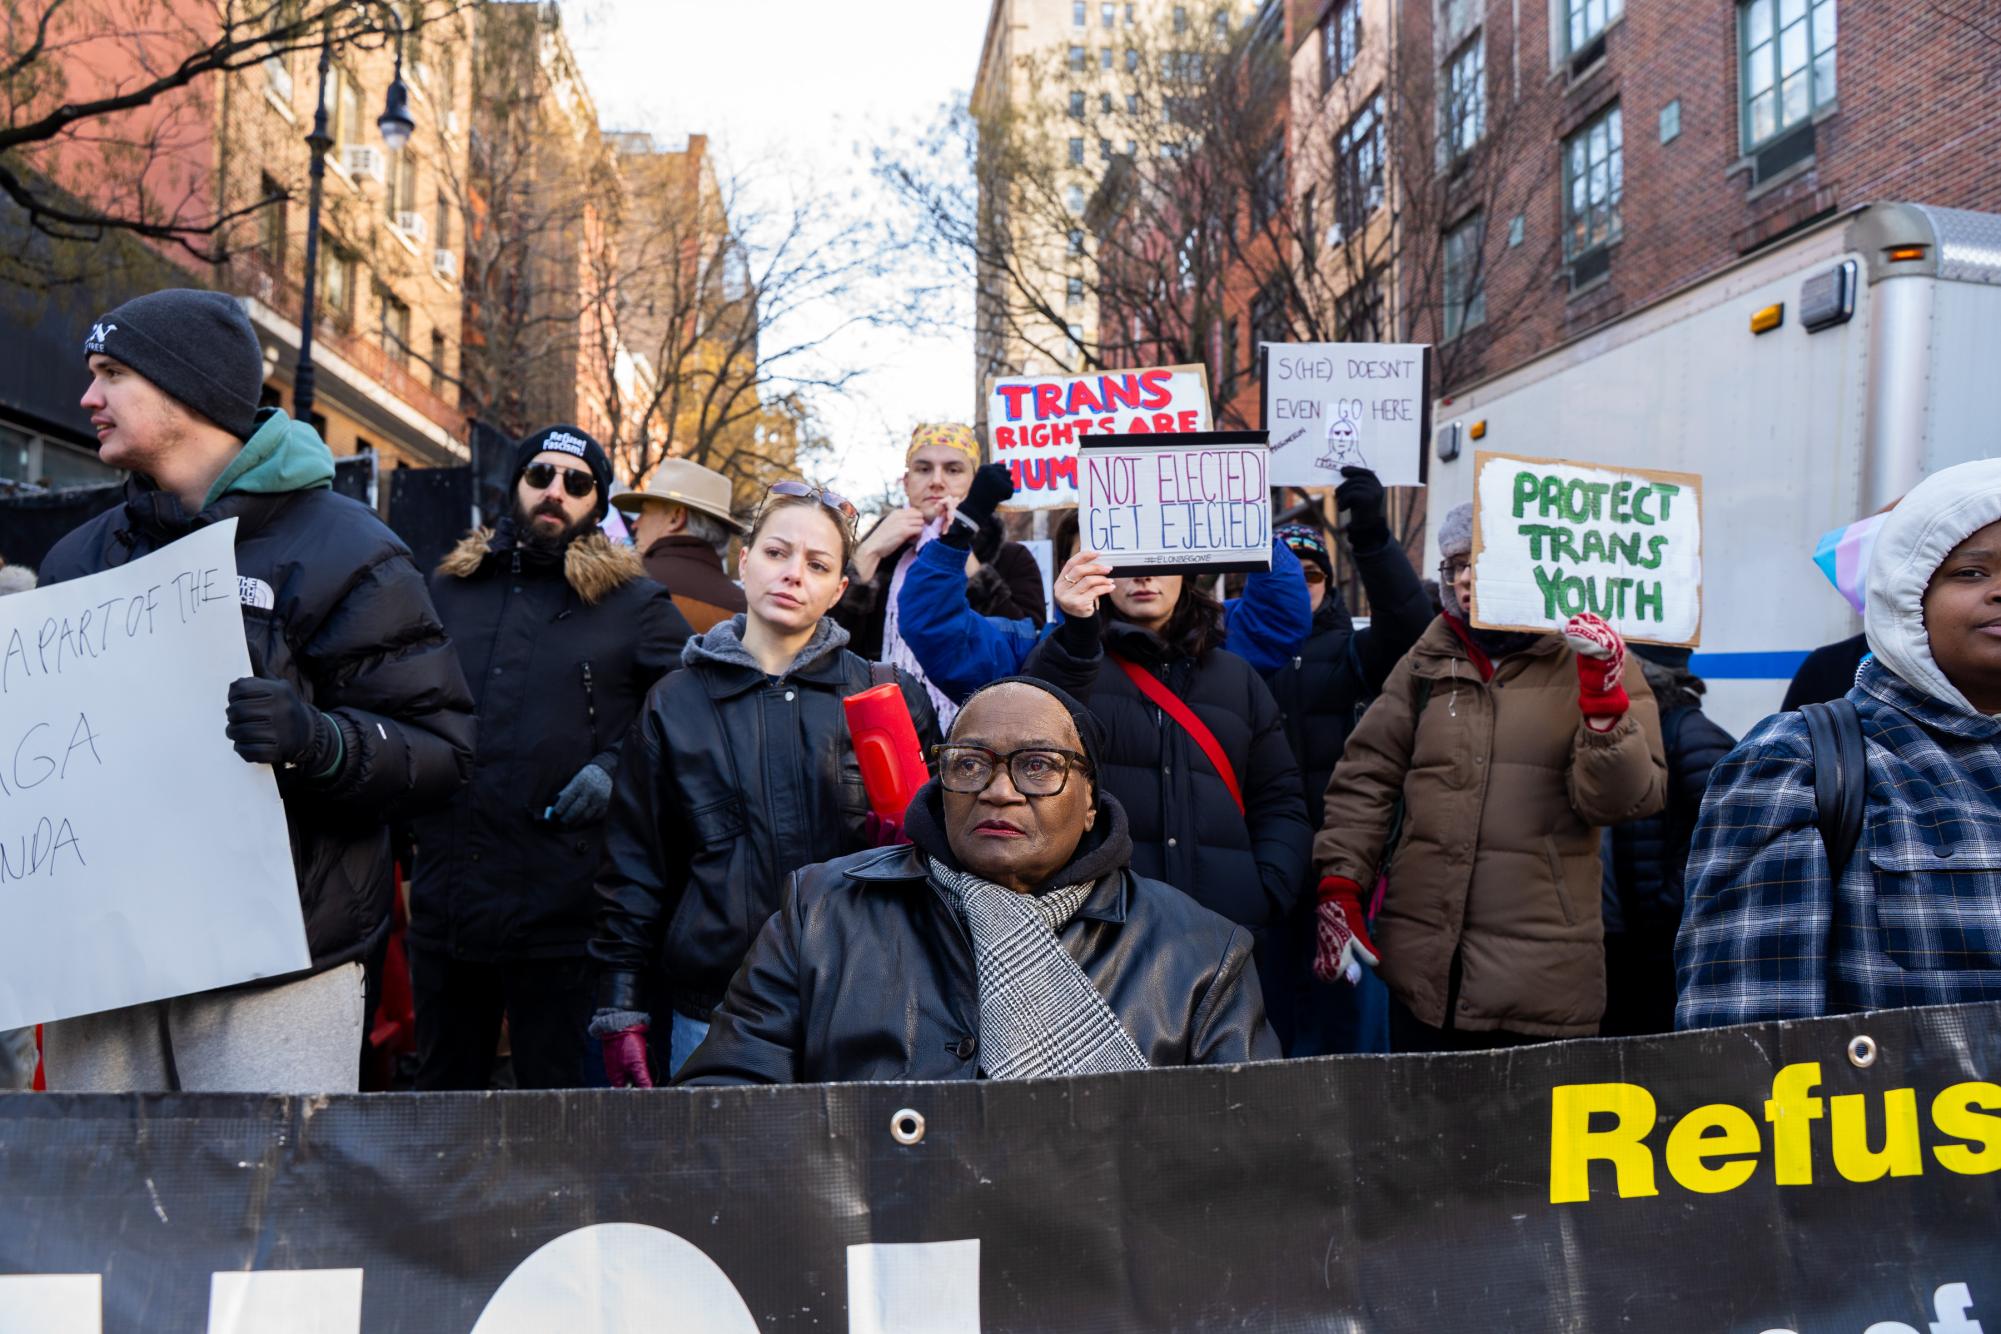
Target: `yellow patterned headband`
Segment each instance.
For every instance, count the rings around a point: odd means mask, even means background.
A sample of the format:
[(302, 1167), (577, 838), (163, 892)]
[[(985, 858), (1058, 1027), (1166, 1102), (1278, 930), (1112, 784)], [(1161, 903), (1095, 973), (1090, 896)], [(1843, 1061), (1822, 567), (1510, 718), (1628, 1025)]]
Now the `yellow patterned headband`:
[(918, 426), (913, 432), (906, 456), (906, 464), (923, 448), (933, 446), (951, 448), (965, 453), (976, 467), (980, 462), (982, 451), (977, 437), (971, 427), (956, 423), (932, 423)]

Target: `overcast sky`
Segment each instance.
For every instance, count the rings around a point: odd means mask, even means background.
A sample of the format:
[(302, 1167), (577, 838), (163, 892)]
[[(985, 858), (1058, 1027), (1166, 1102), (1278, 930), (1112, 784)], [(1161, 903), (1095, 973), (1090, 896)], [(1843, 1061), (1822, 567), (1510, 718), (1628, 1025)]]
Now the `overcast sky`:
[[(666, 143), (692, 133), (708, 133), (727, 171), (755, 173), (754, 180), (811, 180), (823, 190), (878, 189), (866, 178), (868, 150), (887, 139), (916, 132), (948, 101), (970, 90), (989, 5), (983, 0), (564, 0), (565, 26), (606, 129), (644, 129)], [(841, 453), (831, 483), (861, 501), (899, 473), (910, 426), (922, 420), (970, 420), (974, 401), (971, 326), (948, 335), (920, 339), (861, 331), (843, 335), (828, 357), (870, 370), (858, 392), (821, 407)]]

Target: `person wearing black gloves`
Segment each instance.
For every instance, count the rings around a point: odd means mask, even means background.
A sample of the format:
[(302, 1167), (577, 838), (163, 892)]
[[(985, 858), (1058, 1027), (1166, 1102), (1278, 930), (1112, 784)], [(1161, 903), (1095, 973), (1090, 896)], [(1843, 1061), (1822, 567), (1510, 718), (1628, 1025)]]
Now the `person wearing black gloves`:
[[(852, 651), (870, 660), (893, 664), (923, 680), (922, 666), (898, 630), (899, 593), (918, 551), (953, 528), (960, 513), (968, 520), (961, 538), (968, 555), (968, 598), (979, 615), (1030, 619), (1038, 628), (1047, 620), (1041, 572), (1032, 554), (1018, 543), (1006, 541), (994, 509), (1013, 494), (1005, 469), (993, 464), (981, 469), (978, 438), (968, 426), (951, 423), (918, 426), (908, 450), (904, 485), (909, 504), (884, 516), (857, 546), (851, 561), (848, 589), (831, 614), (849, 632)], [(948, 725), (955, 706), (945, 693), (934, 688), (931, 694), (942, 724)]]
[[(1357, 632), (1335, 579), (1327, 534), (1316, 525), (1282, 524), (1276, 534), (1301, 560), (1313, 609), (1311, 634), (1294, 657), (1266, 677), (1299, 764), (1309, 821), (1319, 830), (1329, 780), (1346, 747), (1349, 734), (1396, 664), (1426, 631), (1436, 613), (1400, 543), (1395, 541), (1386, 518), (1384, 489), (1374, 472), (1349, 466), (1335, 495), (1348, 558), (1359, 574), (1372, 614), (1369, 626)], [(1284, 929), (1266, 938), (1258, 965), (1270, 991), (1267, 1008), (1290, 1056), (1387, 1049), (1387, 996), (1372, 977), (1361, 987), (1320, 983), (1311, 976), (1314, 947), (1313, 894), (1305, 894)]]
[(333, 455), (312, 428), (258, 402), (265, 372), (259, 338), (239, 304), (218, 292), (167, 289), (127, 302), (93, 324), (82, 350), (92, 380), (81, 401), (98, 432), (102, 460), (130, 472), (123, 503), (63, 537), (40, 566), (44, 585), (81, 578), (150, 554), (199, 527), (234, 519), (239, 596), (252, 676), (235, 682), (217, 710), (239, 756), (277, 768), (312, 963), (306, 974), (65, 1020), (44, 1029), (44, 1058), (50, 1088), (68, 1091), (216, 1090), (313, 1093), (354, 1090), (358, 1084), (365, 1012), (363, 964), (387, 939), (393, 888), (387, 821), (449, 797), (470, 771), (473, 743), (472, 703), (459, 665), (407, 549), (365, 506), (332, 492)]
[(677, 663), (691, 630), (668, 590), (646, 576), (636, 549), (612, 544), (598, 528), (612, 493), (612, 465), (599, 443), (575, 426), (555, 426), (525, 439), (515, 452), (513, 512), (494, 529), (476, 529), (445, 559), (431, 579), (431, 593), (461, 658), (478, 707), (479, 741), (473, 779), (446, 808), (416, 824), (417, 858), (409, 932), (421, 1090), (484, 1089), (489, 1084), (502, 1017), (507, 1020), (515, 1084), (524, 1088), (575, 1087), (590, 1081), (589, 1025), (595, 988), (586, 948), (595, 921), (594, 881), (621, 744), (651, 686)]

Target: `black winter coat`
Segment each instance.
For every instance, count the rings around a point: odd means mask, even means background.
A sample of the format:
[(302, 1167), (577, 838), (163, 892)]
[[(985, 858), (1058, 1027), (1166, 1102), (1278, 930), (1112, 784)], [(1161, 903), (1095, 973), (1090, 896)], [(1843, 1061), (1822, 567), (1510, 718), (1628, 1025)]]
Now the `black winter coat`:
[[(1102, 784), (1124, 806), (1132, 829), (1134, 872), (1173, 885), (1233, 922), (1258, 928), (1281, 920), (1299, 895), (1308, 864), (1312, 831), (1300, 790), (1298, 768), (1269, 688), (1249, 662), (1221, 648), (1192, 659), (1143, 629), (1116, 620), (1101, 633), (1101, 616), (1067, 620), (1031, 653), (1023, 671), (1056, 684), (1086, 704), (1105, 727)], [(1146, 698), (1106, 650), (1140, 664), (1169, 687), (1214, 734), (1236, 774), (1245, 802), (1241, 813), (1221, 777), (1186, 730)]]
[(570, 828), (541, 817), (560, 791), (588, 763), (616, 775), (621, 744), (648, 691), (677, 661), (691, 631), (667, 589), (645, 576), (637, 553), (590, 531), (559, 553), (516, 546), (511, 527), (480, 531), (465, 538), (432, 575), (430, 591), (473, 691), (480, 727), (472, 781), (445, 808), (415, 824), (418, 850), (409, 932), (414, 943), (459, 958), (483, 961), (582, 956), (593, 929), (596, 903), (592, 890), (603, 839), (603, 822)]
[[(967, 584), (967, 600), (977, 614), (1008, 619), (1030, 619), (1038, 628), (1046, 623), (1046, 603), (1040, 567), (1031, 552), (1017, 542), (1001, 542), (990, 563), (985, 562)], [(885, 653), (884, 642), (889, 596), (896, 567), (914, 544), (908, 542), (884, 558), (870, 582), (851, 578), (849, 587), (830, 615), (850, 633), (849, 649), (870, 661), (882, 661)]]
[[(776, 910), (788, 875), (799, 868), (867, 847), (867, 797), (848, 733), (843, 700), (876, 684), (870, 663), (843, 648), (846, 634), (827, 619), (786, 676), (769, 678), (739, 643), (745, 617), (740, 615), (689, 641), (684, 665), (655, 685), (626, 741), (607, 822), (604, 856), (598, 873), (598, 929), (589, 949), (599, 968), (601, 1007), (654, 1013), (664, 1023), (668, 1007), (700, 1020), (714, 1007), (766, 919)], [(896, 673), (925, 753), (941, 739), (928, 692), (913, 678)]]
[[(679, 1083), (702, 1085), (979, 1078), (979, 996), (971, 940), (957, 913), (931, 882), (921, 847), (879, 848), (793, 873), (780, 909), (764, 928), (712, 1017), (710, 1034), (681, 1071)], [(1104, 875), (1059, 937), (1153, 1067), (1277, 1060), (1279, 1045), (1265, 1022), (1249, 935), (1167, 885), (1137, 876), (1121, 864)], [(1115, 798), (1101, 798), (1099, 830), (1117, 826)], [(939, 805), (935, 783), (923, 790), (913, 808), (928, 802), (935, 813)]]
[(1663, 712), (1661, 727), (1668, 772), (1667, 805), (1660, 814), (1608, 828), (1602, 902), (1606, 932), (1633, 931), (1674, 932), (1680, 922), (1684, 898), (1684, 881), (1691, 841), (1712, 768), (1737, 745), (1734, 739), (1695, 705), (1682, 705)]
[[(447, 799), (465, 780), (472, 763), (474, 728), (471, 700), (458, 662), (407, 548), (370, 510), (325, 488), (274, 494), (229, 493), (190, 519), (176, 498), (135, 477), (127, 485), (125, 504), (84, 524), (58, 543), (39, 569), (47, 586), (125, 564), (207, 524), (237, 518), (235, 553), (240, 579), (261, 581), (270, 591), (270, 607), (243, 605), (241, 612), (253, 675), (286, 680), (314, 707), (334, 717), (343, 734), (344, 754), (337, 773), (317, 782), (285, 770), (278, 771), (313, 967), (321, 970), (368, 955), (388, 932), (393, 888), (388, 822)], [(216, 726), (221, 731), (225, 700), (215, 700)]]
[(1320, 826), (1328, 782), (1345, 749), (1349, 733), (1392, 670), (1428, 628), (1436, 613), (1400, 545), (1389, 541), (1376, 551), (1353, 555), (1373, 612), (1371, 625), (1357, 632), (1339, 590), (1331, 586), (1314, 616), (1309, 637), (1296, 656), (1265, 678), (1281, 712), (1287, 737), (1301, 768), (1302, 790), (1310, 825)]

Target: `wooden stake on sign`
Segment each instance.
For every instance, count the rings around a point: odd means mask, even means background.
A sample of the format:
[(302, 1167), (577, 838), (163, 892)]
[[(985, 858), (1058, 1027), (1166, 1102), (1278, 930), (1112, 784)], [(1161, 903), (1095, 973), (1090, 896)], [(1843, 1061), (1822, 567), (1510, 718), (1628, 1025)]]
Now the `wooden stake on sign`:
[[(1510, 466), (1579, 468), (1616, 473), (1624, 477), (1669, 483), (1679, 488), (1683, 494), (1693, 497), (1697, 518), (1697, 558), (1699, 564), (1705, 555), (1706, 536), (1701, 523), (1702, 478), (1698, 474), (1615, 465), (1574, 459), (1552, 459), (1493, 452), (1475, 452), (1472, 494), (1473, 512), (1473, 547), (1469, 557), (1476, 572), (1472, 606), (1467, 608), (1470, 625), (1478, 629), (1505, 632), (1549, 633), (1562, 627), (1543, 624), (1490, 623), (1480, 618), (1477, 568), (1486, 545), (1480, 498), (1481, 479), (1490, 462)], [(1696, 626), (1690, 638), (1670, 640), (1623, 634), (1628, 643), (1647, 643), (1675, 647), (1695, 647), (1700, 644), (1702, 621), (1707, 609), (1698, 592)]]

